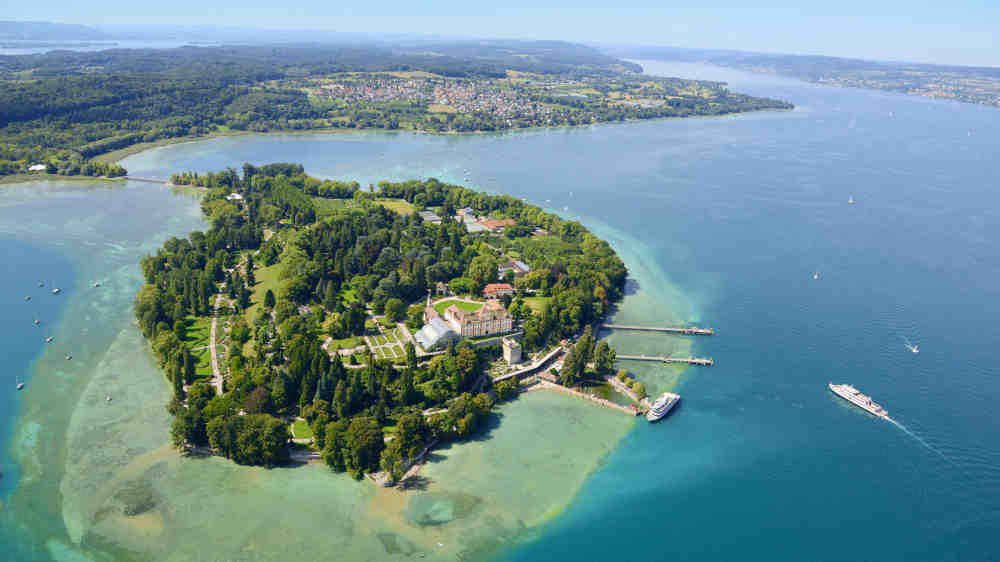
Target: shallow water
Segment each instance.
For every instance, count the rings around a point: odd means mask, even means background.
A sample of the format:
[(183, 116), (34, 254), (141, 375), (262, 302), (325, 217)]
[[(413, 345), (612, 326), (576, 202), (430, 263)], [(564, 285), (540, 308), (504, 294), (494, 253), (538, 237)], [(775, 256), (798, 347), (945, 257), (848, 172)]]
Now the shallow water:
[[(330, 476), (322, 467), (274, 470), (240, 468), (220, 460), (182, 460), (164, 450), (166, 414), (154, 406), (165, 385), (136, 340), (127, 308), (138, 281), (139, 247), (155, 248), (167, 233), (184, 234), (198, 223), (195, 204), (155, 187), (97, 188), (85, 199), (68, 189), (36, 196), (31, 188), (0, 194), (0, 232), (69, 257), (80, 292), (106, 262), (124, 281), (104, 311), (111, 329), (93, 330), (89, 364), (51, 394), (34, 382), (24, 395), (13, 445), (22, 456), (22, 481), (9, 497), (2, 532), (20, 531), (18, 545), (37, 558), (107, 550), (122, 558), (187, 559), (210, 554), (235, 559), (303, 558), (326, 547), (348, 559), (425, 555), (561, 560), (623, 558), (669, 543), (671, 556), (695, 559), (858, 559), (907, 560), (988, 560), (1000, 557), (993, 535), (1000, 526), (1000, 430), (990, 417), (1000, 393), (995, 374), (1000, 257), (992, 166), (1000, 131), (997, 110), (875, 92), (834, 89), (698, 66), (652, 64), (658, 72), (733, 81), (734, 89), (793, 101), (797, 111), (478, 136), (377, 134), (238, 137), (165, 147), (131, 157), (124, 164), (136, 175), (164, 177), (177, 170), (207, 170), (280, 160), (302, 162), (311, 174), (362, 182), (428, 176), (519, 196), (581, 220), (616, 246), (631, 270), (630, 292), (614, 319), (623, 323), (694, 323), (715, 328), (717, 336), (702, 338), (616, 333), (608, 336), (621, 353), (693, 353), (716, 358), (715, 368), (680, 370), (655, 364), (628, 365), (653, 393), (673, 387), (684, 396), (678, 410), (654, 426), (562, 396), (534, 392), (502, 409), (502, 421), (488, 439), (446, 449), (424, 472), (433, 480), (424, 493), (404, 495)], [(829, 380), (853, 383), (876, 398), (911, 434), (852, 409), (825, 390)], [(151, 407), (103, 427), (98, 416), (112, 413), (87, 401), (109, 385)], [(115, 234), (118, 217), (134, 215), (114, 202), (123, 194), (155, 194), (133, 239)], [(66, 295), (65, 333), (76, 333), (90, 304), (81, 292)], [(120, 345), (132, 377), (104, 359), (112, 345)], [(77, 219), (66, 209), (47, 220), (50, 196), (82, 211)], [(67, 366), (43, 355), (33, 377)], [(917, 356), (904, 347), (907, 339), (921, 346)]]

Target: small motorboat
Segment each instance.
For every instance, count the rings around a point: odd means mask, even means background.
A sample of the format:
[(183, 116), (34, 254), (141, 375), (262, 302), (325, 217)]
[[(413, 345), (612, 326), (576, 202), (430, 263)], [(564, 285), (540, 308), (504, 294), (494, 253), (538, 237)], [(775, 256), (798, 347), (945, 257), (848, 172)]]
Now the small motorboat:
[(820, 276), (818, 272), (815, 272), (813, 276), (814, 281), (815, 280), (817, 280), (821, 277)]
[(101, 287), (101, 283), (99, 282), (95, 282), (93, 286), (96, 288), (97, 288)]
[(51, 337), (51, 336), (45, 339), (46, 343), (51, 343), (54, 341), (54, 337)]
[(25, 299), (25, 301), (30, 301), (31, 299), (31, 297), (30, 296), (26, 296)]
[(855, 201), (852, 196), (850, 196), (848, 202), (848, 204), (854, 204), (855, 202)]
[(17, 381), (19, 382), (16, 382), (16, 390), (20, 390), (24, 388), (24, 384), (25, 383)]
[(106, 400), (107, 402), (111, 402), (112, 401), (112, 397), (110, 395), (106, 395)]
[(71, 354), (67, 354), (65, 358), (67, 360), (72, 360), (72, 356)]
[(36, 318), (33, 322), (36, 326), (40, 324), (40, 321), (37, 319)]
[(57, 294), (61, 293), (61, 289), (57, 287), (52, 289), (52, 294)]

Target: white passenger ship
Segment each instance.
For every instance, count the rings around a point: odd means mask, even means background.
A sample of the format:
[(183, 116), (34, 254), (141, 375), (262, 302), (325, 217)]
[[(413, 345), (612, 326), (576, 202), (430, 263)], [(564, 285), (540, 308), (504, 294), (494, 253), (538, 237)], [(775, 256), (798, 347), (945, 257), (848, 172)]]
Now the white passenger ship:
[(887, 412), (883, 407), (876, 403), (868, 396), (862, 393), (854, 387), (848, 384), (842, 384), (836, 385), (831, 382), (827, 385), (831, 391), (842, 398), (856, 406), (878, 417), (891, 421)]
[(664, 392), (654, 403), (646, 415), (648, 421), (653, 422), (663, 418), (676, 404), (680, 400), (680, 396), (676, 394), (668, 392)]

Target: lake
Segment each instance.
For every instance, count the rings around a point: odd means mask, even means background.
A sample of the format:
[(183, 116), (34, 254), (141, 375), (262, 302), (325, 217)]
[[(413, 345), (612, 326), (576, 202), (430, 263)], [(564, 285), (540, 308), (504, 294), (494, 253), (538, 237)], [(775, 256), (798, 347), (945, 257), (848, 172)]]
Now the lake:
[[(683, 397), (680, 407), (659, 424), (636, 423), (569, 398), (534, 392), (503, 408), (483, 440), (451, 447), (426, 469), (436, 486), (414, 500), (331, 476), (321, 467), (269, 471), (237, 467), (220, 460), (184, 461), (166, 449), (166, 386), (133, 327), (129, 306), (141, 281), (137, 260), (169, 237), (203, 227), (194, 195), (149, 184), (27, 184), (0, 189), (0, 245), (7, 262), (0, 287), (11, 311), (0, 323), (11, 390), (17, 373), (29, 382), (25, 391), (0, 398), (0, 429), (6, 428), (13, 460), (4, 459), (4, 507), (0, 541), (18, 559), (97, 557), (301, 559), (336, 550), (344, 558), (469, 558), (583, 560), (644, 556), (694, 559), (923, 560), (991, 560), (1000, 557), (1000, 428), (991, 415), (1000, 396), (996, 360), (1000, 249), (993, 168), (1000, 125), (996, 109), (870, 91), (830, 88), (703, 66), (643, 63), (652, 73), (728, 81), (734, 90), (793, 101), (795, 111), (472, 136), (375, 133), (230, 137), (164, 147), (130, 157), (123, 164), (136, 176), (168, 177), (171, 172), (280, 161), (302, 162), (312, 175), (369, 182), (429, 176), (527, 200), (581, 221), (616, 247), (630, 269), (630, 292), (613, 321), (665, 325), (693, 323), (717, 330), (705, 338), (626, 333), (607, 336), (620, 354), (689, 352), (715, 358), (715, 367), (687, 369), (622, 361), (653, 393), (672, 388)], [(829, 382), (850, 382), (885, 406), (898, 425), (873, 418), (830, 394)], [(64, 294), (55, 298), (36, 282), (63, 284)], [(56, 334), (54, 344), (45, 347), (41, 332)], [(139, 505), (141, 514), (125, 517), (121, 510)], [(31, 327), (33, 314), (44, 316), (42, 328)]]

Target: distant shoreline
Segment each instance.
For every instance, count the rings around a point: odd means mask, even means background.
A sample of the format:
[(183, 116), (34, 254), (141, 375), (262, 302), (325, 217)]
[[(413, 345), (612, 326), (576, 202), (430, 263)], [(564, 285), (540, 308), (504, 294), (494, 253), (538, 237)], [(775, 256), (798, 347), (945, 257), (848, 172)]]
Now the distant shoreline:
[(119, 163), (125, 158), (161, 147), (191, 142), (197, 142), (221, 138), (254, 135), (299, 135), (324, 134), (381, 133), (415, 134), (437, 136), (471, 136), (564, 129), (576, 129), (593, 126), (619, 124), (632, 124), (658, 121), (729, 117), (735, 115), (754, 114), (764, 112), (775, 112), (794, 111), (795, 107), (790, 108), (768, 108), (746, 111), (737, 111), (713, 115), (667, 116), (647, 119), (626, 119), (622, 121), (600, 121), (591, 123), (571, 125), (545, 125), (489, 131), (435, 131), (404, 129), (360, 128), (339, 128), (329, 127), (301, 130), (251, 131), (227, 131), (215, 132), (204, 135), (177, 137), (137, 144), (98, 155), (92, 158), (93, 161), (105, 163)]

